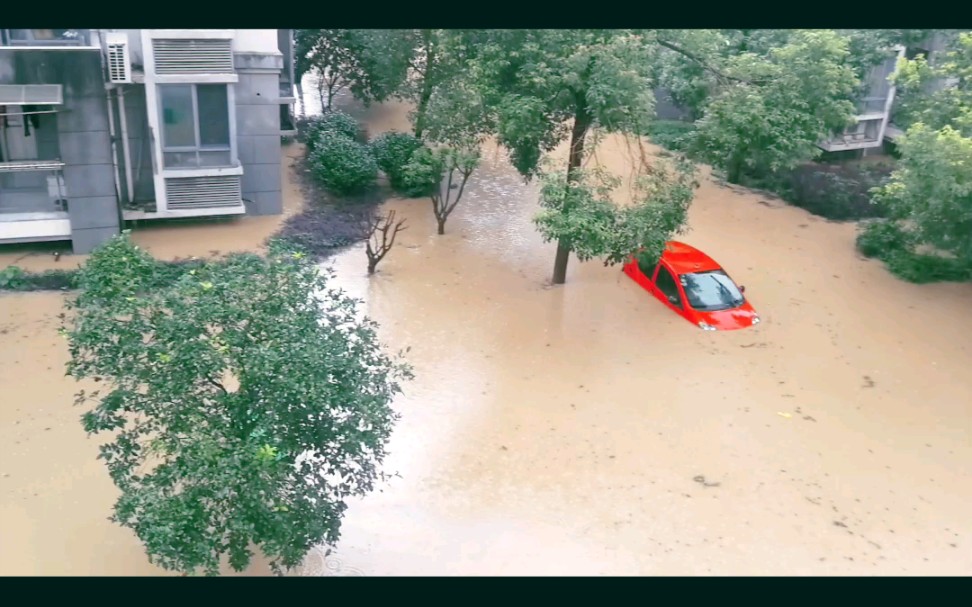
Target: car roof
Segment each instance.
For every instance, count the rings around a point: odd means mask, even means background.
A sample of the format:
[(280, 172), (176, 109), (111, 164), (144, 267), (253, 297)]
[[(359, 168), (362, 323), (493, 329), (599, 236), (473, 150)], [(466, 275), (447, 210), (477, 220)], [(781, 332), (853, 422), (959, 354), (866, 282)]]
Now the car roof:
[(721, 266), (710, 257), (692, 246), (678, 241), (668, 241), (661, 259), (677, 274), (695, 273), (721, 269)]

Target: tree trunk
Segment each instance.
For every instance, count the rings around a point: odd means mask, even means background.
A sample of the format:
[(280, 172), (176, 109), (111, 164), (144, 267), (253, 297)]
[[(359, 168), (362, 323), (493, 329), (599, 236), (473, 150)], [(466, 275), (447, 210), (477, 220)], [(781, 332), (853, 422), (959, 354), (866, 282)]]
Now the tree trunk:
[(446, 218), (439, 218), (437, 221), (438, 225), (438, 229), (437, 231), (438, 235), (444, 235), (445, 233), (445, 228)]
[(368, 267), (368, 273), (369, 275), (373, 275), (376, 271), (377, 261), (375, 261), (369, 260)]
[(424, 30), (423, 32), (426, 57), (421, 91), (416, 110), (415, 135), (417, 138), (421, 138), (425, 128), (425, 117), (430, 99), (433, 92), (434, 79), (433, 78), (433, 65), (436, 60), (436, 54), (432, 40), (432, 35), (430, 30)]
[[(575, 115), (571, 136), (567, 176), (568, 181), (574, 180), (582, 161), (586, 134), (591, 124), (591, 119), (585, 103), (581, 102)], [(569, 259), (570, 247), (568, 243), (561, 239), (558, 243), (552, 280), (553, 284), (564, 284), (566, 280), (566, 275)]]

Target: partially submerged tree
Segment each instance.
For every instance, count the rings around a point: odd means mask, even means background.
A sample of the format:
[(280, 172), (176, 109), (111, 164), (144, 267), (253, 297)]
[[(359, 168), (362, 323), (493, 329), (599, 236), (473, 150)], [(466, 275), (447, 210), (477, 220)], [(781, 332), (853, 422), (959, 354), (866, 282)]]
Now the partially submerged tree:
[(408, 228), (404, 219), (396, 221), (396, 213), (393, 209), (383, 215), (369, 211), (363, 217), (363, 226), (366, 237), (366, 253), (368, 261), (368, 275), (374, 274), (379, 264), (393, 247), (398, 233)]
[(697, 186), (694, 166), (682, 158), (672, 163), (658, 161), (648, 174), (638, 179), (635, 185), (632, 204), (620, 207), (611, 199), (621, 184), (620, 179), (601, 170), (576, 170), (571, 180), (562, 172), (543, 175), (541, 194), (542, 210), (534, 220), (545, 241), (565, 242), (581, 262), (600, 257), (607, 266), (622, 263), (635, 253), (655, 260), (659, 259), (666, 243), (673, 235), (682, 232), (687, 218), (687, 212)]
[(432, 203), (433, 211), (437, 221), (437, 233), (442, 236), (445, 232), (445, 223), (462, 198), (467, 183), (472, 173), (479, 164), (480, 152), (478, 147), (455, 148), (451, 147), (443, 147), (436, 149), (422, 148), (415, 152), (404, 168), (404, 184), (412, 191), (428, 190)]
[[(654, 98), (650, 76), (651, 54), (643, 38), (631, 31), (605, 30), (494, 30), (474, 34), (475, 56), (471, 59), (469, 73), (483, 95), (486, 107), (495, 109), (495, 129), (499, 140), (510, 152), (511, 162), (526, 177), (536, 174), (541, 157), (566, 139), (570, 142), (566, 178), (572, 181), (584, 157), (586, 138), (595, 126), (606, 132), (642, 134), (653, 114)], [(565, 283), (570, 250), (569, 242), (559, 241), (553, 273), (553, 284)]]
[(233, 570), (244, 570), (252, 558), (251, 545), (260, 549), (276, 572), (296, 566), (313, 545), (336, 543), (347, 498), (368, 493), (380, 478), (385, 446), (397, 416), (389, 404), (410, 372), (407, 366), (383, 353), (372, 321), (360, 318), (355, 301), (331, 287), (327, 278), (298, 254), (275, 248), (267, 258), (246, 254), (194, 269), (166, 288), (156, 287), (158, 264), (122, 235), (95, 252), (80, 273), (81, 293), (71, 308), (74, 322), (64, 330), (72, 353), (68, 369), (73, 378), (99, 381), (99, 392), (78, 394), (78, 403), (95, 402), (81, 419), (87, 433), (111, 433), (100, 455), (120, 493), (111, 519), (137, 533), (152, 562), (168, 570), (216, 575), (225, 556)]

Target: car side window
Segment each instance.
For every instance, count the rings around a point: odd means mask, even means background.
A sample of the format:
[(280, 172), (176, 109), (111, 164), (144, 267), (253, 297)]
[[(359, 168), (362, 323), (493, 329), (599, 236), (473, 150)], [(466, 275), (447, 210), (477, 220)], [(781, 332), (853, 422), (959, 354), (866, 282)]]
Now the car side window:
[(639, 269), (644, 275), (644, 276), (650, 280), (654, 277), (654, 272), (659, 262), (638, 258), (638, 265)]
[[(663, 266), (659, 269), (656, 285), (661, 292), (677, 307), (682, 307), (681, 298), (680, 299), (678, 288), (674, 278), (668, 269)], [(672, 301), (673, 296), (676, 301)]]

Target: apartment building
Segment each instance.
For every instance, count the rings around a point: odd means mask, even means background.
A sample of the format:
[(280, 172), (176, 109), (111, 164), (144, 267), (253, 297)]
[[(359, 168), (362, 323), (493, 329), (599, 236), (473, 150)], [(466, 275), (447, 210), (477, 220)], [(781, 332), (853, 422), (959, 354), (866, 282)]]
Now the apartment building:
[(293, 133), (293, 43), (291, 30), (0, 30), (0, 243), (70, 239), (75, 253), (86, 253), (121, 230), (126, 220), (279, 214), (281, 210), (281, 135)]

